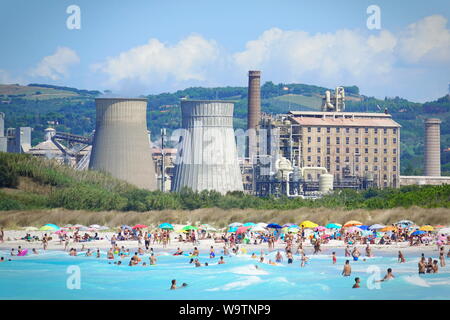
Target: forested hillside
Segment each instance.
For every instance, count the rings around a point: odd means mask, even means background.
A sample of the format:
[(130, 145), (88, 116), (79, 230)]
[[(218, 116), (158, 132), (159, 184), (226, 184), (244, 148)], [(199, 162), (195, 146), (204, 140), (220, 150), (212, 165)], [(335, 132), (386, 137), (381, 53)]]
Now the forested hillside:
[[(0, 85), (0, 111), (6, 114), (5, 127), (26, 126), (34, 127), (32, 144), (36, 144), (43, 139), (44, 129), (52, 122), (57, 130), (84, 135), (88, 134), (94, 129), (95, 115), (94, 98), (102, 95), (99, 91), (38, 84), (31, 84), (27, 86), (9, 85)], [(402, 125), (401, 136), (401, 166), (402, 174), (421, 174), (423, 159), (423, 119), (431, 117), (440, 118), (443, 122), (441, 126), (441, 149), (450, 148), (450, 96), (446, 96), (434, 101), (422, 104), (408, 101), (399, 97), (380, 99), (360, 95), (358, 86), (345, 87), (347, 98), (346, 111), (355, 111), (383, 112), (385, 108), (392, 114), (394, 119)], [(171, 93), (164, 93), (146, 96), (148, 101), (147, 121), (152, 134), (152, 140), (158, 139), (161, 127), (165, 127), (170, 131), (180, 127), (181, 123), (179, 104), (180, 98), (201, 99), (220, 99), (235, 101), (234, 127), (245, 129), (247, 112), (247, 87), (221, 87), (213, 88), (193, 87)], [(319, 110), (321, 102), (321, 98), (327, 88), (302, 84), (276, 84), (268, 81), (261, 86), (262, 112), (273, 113), (282, 113), (292, 110)], [(450, 174), (450, 152), (442, 152), (443, 174)]]

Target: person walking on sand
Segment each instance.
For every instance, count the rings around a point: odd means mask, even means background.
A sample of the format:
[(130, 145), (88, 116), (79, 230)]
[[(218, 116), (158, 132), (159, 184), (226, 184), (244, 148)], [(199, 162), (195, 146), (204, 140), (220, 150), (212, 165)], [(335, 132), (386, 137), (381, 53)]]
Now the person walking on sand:
[(351, 270), (350, 261), (348, 260), (346, 260), (342, 273), (343, 276), (346, 277), (351, 275)]

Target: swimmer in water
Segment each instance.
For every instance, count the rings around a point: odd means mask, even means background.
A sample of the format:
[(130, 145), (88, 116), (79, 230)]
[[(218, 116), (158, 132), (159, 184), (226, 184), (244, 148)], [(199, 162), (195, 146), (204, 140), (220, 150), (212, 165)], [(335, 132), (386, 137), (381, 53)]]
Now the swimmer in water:
[(32, 250), (33, 254), (36, 254), (37, 256), (38, 252), (34, 247)]
[(275, 256), (275, 261), (278, 263), (282, 262), (283, 257), (282, 256), (280, 252), (281, 251), (277, 251), (276, 258)]
[(157, 260), (153, 253), (152, 253), (150, 257), (150, 265), (156, 265)]
[(348, 260), (346, 260), (342, 273), (343, 276), (346, 277), (351, 275), (351, 270), (350, 261)]
[(195, 267), (201, 267), (201, 264), (198, 259), (196, 259), (194, 260), (195, 264)]
[(332, 252), (332, 263), (335, 264), (336, 264), (337, 260), (335, 252)]
[(256, 259), (257, 257), (255, 253), (252, 253), (251, 257), (252, 259)]
[(108, 252), (107, 255), (107, 259), (114, 259), (114, 255), (112, 247)]
[(85, 255), (88, 256), (92, 256), (92, 253), (90, 249), (87, 250)]
[(218, 264), (225, 264), (225, 262), (223, 256), (221, 256), (218, 262)]
[(383, 279), (376, 281), (378, 282), (382, 282), (390, 280), (395, 278), (392, 272), (392, 269), (390, 268), (387, 269), (387, 274), (385, 275)]
[(173, 290), (185, 287), (187, 286), (187, 283), (183, 283), (181, 287), (177, 287), (176, 282), (176, 281), (174, 278), (171, 283), (170, 291), (171, 290)]
[(179, 255), (183, 254), (183, 251), (179, 248), (177, 248), (177, 250), (174, 255)]
[(355, 284), (351, 287), (354, 288), (360, 288), (359, 282), (360, 284), (360, 278), (358, 277), (355, 278)]
[(398, 253), (398, 262), (401, 263), (405, 263), (406, 261), (402, 252), (400, 250)]

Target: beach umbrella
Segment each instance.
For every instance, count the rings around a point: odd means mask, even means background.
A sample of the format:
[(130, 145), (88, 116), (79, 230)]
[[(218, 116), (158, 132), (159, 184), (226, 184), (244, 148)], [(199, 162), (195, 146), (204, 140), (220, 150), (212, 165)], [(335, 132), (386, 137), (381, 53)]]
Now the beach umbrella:
[(450, 228), (444, 228), (438, 231), (440, 232), (438, 233), (443, 234), (448, 234), (446, 235), (450, 234)]
[(425, 231), (418, 230), (414, 231), (411, 235), (416, 236), (421, 235), (427, 233)]
[(385, 232), (394, 231), (398, 229), (394, 226), (387, 226), (379, 230), (382, 232)]
[(121, 229), (130, 229), (130, 230), (133, 228), (127, 225), (123, 225), (122, 224)]
[(343, 226), (341, 224), (333, 223), (328, 223), (325, 227), (328, 229), (339, 229)]
[(199, 230), (200, 229), (207, 231), (217, 231), (217, 229), (212, 226), (208, 224), (203, 224), (199, 226)]
[(299, 228), (291, 227), (286, 230), (290, 233), (297, 233), (301, 230)]
[(437, 225), (433, 227), (436, 229), (441, 229), (446, 227), (443, 225)]
[(101, 226), (97, 224), (92, 224), (94, 225), (90, 225), (89, 228), (96, 229), (100, 229), (101, 227)]
[(372, 225), (368, 228), (371, 230), (376, 230), (385, 228), (387, 226), (380, 224), (376, 224)]
[(71, 228), (77, 228), (86, 227), (84, 225), (80, 224), (76, 224)]
[(194, 226), (190, 225), (186, 225), (188, 226), (185, 226), (181, 229), (187, 231), (193, 230), (197, 230), (198, 228)]
[(54, 224), (45, 224), (45, 226), (47, 226), (51, 227), (55, 230), (59, 230), (60, 228), (60, 227)]
[(319, 226), (319, 225), (311, 221), (307, 220), (304, 221), (300, 223), (300, 227), (305, 228), (315, 228)]
[(256, 224), (252, 222), (248, 222), (242, 225), (245, 227), (250, 227), (255, 225)]
[(357, 226), (359, 229), (364, 230), (368, 230), (369, 228), (369, 226), (365, 225), (360, 225), (362, 226)]
[(294, 225), (293, 223), (288, 223), (286, 224), (285, 224), (281, 227), (283, 228), (290, 227)]
[(138, 224), (133, 227), (131, 228), (134, 229), (141, 229), (148, 228), (148, 226), (143, 224)]
[(283, 227), (278, 224), (275, 223), (271, 223), (267, 225), (267, 228), (280, 229)]
[(434, 228), (430, 225), (425, 225), (421, 227), (420, 226), (419, 230), (424, 231), (434, 231)]
[(362, 230), (356, 226), (352, 226), (354, 227), (350, 227), (346, 229), (348, 233), (361, 232)]
[(232, 233), (237, 231), (238, 229), (238, 227), (230, 227), (227, 232)]
[(55, 231), (57, 230), (49, 226), (42, 226), (42, 227), (38, 229), (41, 231)]
[(85, 226), (81, 226), (83, 227), (77, 228), (81, 231), (89, 231), (94, 230), (90, 228)]
[(355, 226), (362, 225), (364, 224), (360, 222), (355, 220), (349, 220), (351, 221), (347, 221), (344, 225), (344, 227), (350, 227)]
[(243, 224), (238, 222), (234, 222), (234, 223), (229, 224), (229, 227), (238, 227), (243, 226)]
[(256, 224), (256, 226), (260, 226), (261, 227), (266, 228), (268, 224), (263, 222), (260, 222)]
[(35, 231), (40, 230), (38, 228), (34, 227), (27, 227), (23, 229), (26, 231)]
[(313, 229), (316, 231), (324, 231), (327, 229), (323, 226), (319, 226)]
[(405, 225), (407, 226), (412, 225), (415, 223), (410, 220), (401, 220), (397, 222), (394, 224), (399, 225)]
[(162, 229), (172, 230), (174, 229), (172, 224), (168, 223), (163, 223), (159, 225), (159, 228)]
[(251, 226), (243, 226), (239, 227), (236, 231), (236, 234), (246, 233), (247, 231), (250, 227)]
[(364, 236), (369, 236), (373, 235), (373, 232), (369, 230), (362, 230), (361, 235)]
[(264, 227), (256, 225), (257, 226), (252, 227), (251, 230), (253, 232), (267, 232), (267, 231)]
[(67, 232), (63, 230), (59, 230), (53, 233), (57, 234), (66, 234)]

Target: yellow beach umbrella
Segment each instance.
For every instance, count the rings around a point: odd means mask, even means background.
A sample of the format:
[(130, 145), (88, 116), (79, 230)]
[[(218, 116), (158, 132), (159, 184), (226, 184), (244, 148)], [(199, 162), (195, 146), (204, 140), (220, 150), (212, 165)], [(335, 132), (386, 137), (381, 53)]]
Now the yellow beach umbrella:
[(306, 220), (300, 223), (300, 225), (301, 227), (306, 228), (314, 228), (319, 226), (319, 225), (311, 221), (307, 220)]
[(389, 226), (385, 227), (379, 230), (382, 232), (394, 231), (398, 229), (397, 228), (393, 226)]
[(355, 226), (362, 225), (364, 224), (360, 222), (355, 220), (349, 220), (351, 221), (347, 221), (344, 225), (344, 227), (350, 227)]
[(434, 231), (434, 228), (430, 225), (425, 225), (419, 228), (421, 229), (418, 230), (425, 231)]

